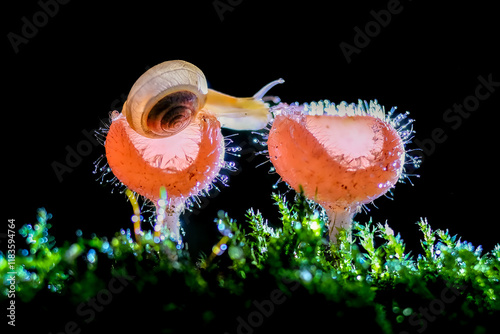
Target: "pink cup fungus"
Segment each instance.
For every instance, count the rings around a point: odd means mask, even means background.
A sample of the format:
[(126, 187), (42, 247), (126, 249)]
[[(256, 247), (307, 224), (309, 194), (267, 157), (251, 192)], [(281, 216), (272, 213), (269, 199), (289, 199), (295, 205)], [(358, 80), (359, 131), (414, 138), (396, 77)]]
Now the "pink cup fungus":
[[(107, 164), (117, 179), (132, 191), (152, 201), (158, 210), (154, 236), (161, 237), (168, 231), (169, 237), (180, 241), (179, 218), (185, 207), (186, 200), (192, 196), (196, 196), (209, 188), (225, 165), (224, 157), (225, 145), (221, 130), (221, 126), (242, 130), (258, 130), (267, 125), (270, 118), (269, 108), (261, 99), (272, 86), (283, 81), (277, 80), (267, 85), (251, 98), (237, 98), (208, 89), (204, 74), (196, 66), (184, 61), (176, 60), (162, 63), (150, 69), (139, 78), (133, 86), (124, 105), (122, 113), (116, 111), (112, 113), (112, 122), (106, 135), (105, 144)], [(140, 228), (136, 227), (134, 232), (141, 234)], [(128, 193), (130, 199), (133, 195)]]
[[(391, 189), (404, 175), (404, 167), (406, 158), (405, 145), (414, 131), (407, 129), (413, 120), (406, 120), (407, 113), (393, 117), (394, 108), (386, 115), (384, 108), (375, 101), (348, 105), (344, 102), (339, 105), (335, 105), (326, 100), (308, 105), (281, 104), (271, 109), (275, 116), (269, 135), (268, 142), (269, 157), (277, 172), (285, 182), (297, 191), (303, 190), (306, 197), (323, 206), (329, 218), (329, 233), (330, 241), (335, 242), (339, 227), (349, 231), (354, 216), (363, 205), (371, 202)], [(400, 124), (404, 119), (406, 124)]]
[[(140, 135), (131, 128), (123, 114), (116, 117), (110, 127), (106, 140), (106, 152), (108, 163), (115, 176), (129, 188), (133, 191), (147, 198), (158, 205), (160, 200), (168, 200), (167, 211), (163, 222), (170, 231), (173, 238), (178, 238), (178, 221), (186, 199), (197, 194), (210, 185), (218, 174), (224, 163), (224, 141), (220, 129), (220, 124), (215, 117), (207, 111), (199, 112), (195, 121), (184, 130), (175, 136), (158, 139), (148, 139)], [(160, 190), (163, 185), (169, 198), (162, 199)], [(162, 227), (158, 225), (155, 229)]]

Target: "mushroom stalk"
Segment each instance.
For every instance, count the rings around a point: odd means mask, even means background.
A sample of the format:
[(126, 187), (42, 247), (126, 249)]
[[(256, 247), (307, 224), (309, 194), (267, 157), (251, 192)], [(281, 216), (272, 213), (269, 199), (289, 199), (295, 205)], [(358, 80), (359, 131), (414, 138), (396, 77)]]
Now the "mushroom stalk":
[(156, 224), (154, 228), (154, 237), (160, 238), (163, 234), (164, 236), (167, 229), (171, 239), (176, 240), (180, 240), (180, 216), (184, 209), (184, 204), (178, 205), (172, 205), (168, 206), (163, 204), (161, 199), (156, 205), (156, 209), (157, 215)]
[(358, 211), (358, 207), (349, 207), (345, 208), (341, 207), (336, 207), (328, 205), (329, 206), (325, 206), (325, 210), (329, 219), (329, 223), (328, 228), (329, 239), (331, 243), (336, 243), (338, 234), (340, 229), (346, 229), (347, 239), (350, 243), (352, 240), (352, 235), (351, 230), (353, 218)]

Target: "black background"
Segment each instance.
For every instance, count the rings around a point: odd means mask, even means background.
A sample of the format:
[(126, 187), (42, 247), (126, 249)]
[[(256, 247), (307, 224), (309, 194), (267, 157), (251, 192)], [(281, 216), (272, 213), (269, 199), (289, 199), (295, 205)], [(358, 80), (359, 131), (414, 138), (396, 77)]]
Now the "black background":
[[(53, 215), (51, 232), (59, 242), (76, 239), (75, 232), (79, 228), (87, 238), (93, 233), (110, 237), (121, 228), (129, 228), (132, 210), (124, 195), (115, 193), (95, 180), (93, 163), (104, 151), (102, 147), (93, 147), (92, 152), (60, 182), (51, 166), (54, 161), (65, 163), (67, 145), (74, 149), (86, 137), (81, 133), (99, 128), (112, 108), (120, 106), (133, 83), (148, 68), (166, 60), (183, 59), (201, 67), (213, 89), (237, 96), (250, 96), (268, 82), (283, 76), (286, 82), (271, 91), (287, 102), (329, 99), (334, 102), (376, 99), (388, 108), (396, 105), (401, 112), (408, 110), (415, 121), (416, 138), (427, 140), (435, 128), (442, 128), (448, 139), (437, 145), (432, 155), (427, 155), (412, 184), (399, 184), (394, 191), (393, 200), (379, 198), (369, 213), (356, 216), (358, 221), (388, 222), (417, 254), (420, 236), (415, 222), (425, 216), (434, 228), (445, 229), (489, 250), (499, 241), (497, 232), (498, 146), (498, 118), (500, 87), (454, 131), (443, 119), (444, 111), (474, 94), (479, 75), (500, 82), (497, 20), (493, 3), (469, 2), (450, 2), (400, 1), (402, 9), (348, 64), (339, 46), (342, 41), (354, 45), (355, 27), (362, 29), (374, 19), (370, 12), (386, 9), (389, 1), (295, 2), (233, 1), (232, 10), (218, 14), (212, 1), (154, 2), (147, 1), (115, 2), (86, 2), (73, 0), (63, 5), (16, 53), (7, 37), (7, 33), (21, 34), (24, 16), (30, 21), (41, 8), (37, 1), (25, 1), (4, 11), (3, 114), (3, 189), (2, 218), (16, 218), (17, 227), (35, 221), (37, 208), (44, 207)], [(250, 144), (255, 134), (244, 133), (232, 139), (243, 148), (243, 157), (236, 159), (240, 172), (230, 174), (230, 187), (215, 195), (185, 220), (186, 238), (191, 250), (208, 252), (218, 234), (213, 219), (220, 208), (242, 222), (245, 210), (251, 207), (261, 210), (271, 222), (278, 222), (278, 213), (270, 198), (277, 175), (268, 175), (269, 164), (254, 168), (266, 158), (251, 154), (263, 148)]]

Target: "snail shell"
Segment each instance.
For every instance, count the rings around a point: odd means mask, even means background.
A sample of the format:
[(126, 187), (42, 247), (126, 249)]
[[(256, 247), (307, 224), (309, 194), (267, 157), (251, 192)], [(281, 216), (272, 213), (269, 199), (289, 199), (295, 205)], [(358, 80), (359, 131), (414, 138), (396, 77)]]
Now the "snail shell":
[(172, 136), (186, 128), (192, 121), (200, 109), (204, 106), (208, 90), (206, 79), (202, 71), (193, 64), (180, 60), (174, 60), (161, 63), (149, 69), (135, 82), (124, 105), (122, 113), (126, 116), (129, 125), (138, 133), (149, 138), (160, 138)]

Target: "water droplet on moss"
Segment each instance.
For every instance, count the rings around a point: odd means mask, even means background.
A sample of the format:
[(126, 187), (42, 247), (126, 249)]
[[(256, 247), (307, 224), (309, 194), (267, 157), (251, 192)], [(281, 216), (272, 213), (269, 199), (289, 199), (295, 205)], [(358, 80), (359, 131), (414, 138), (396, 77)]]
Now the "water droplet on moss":
[(94, 249), (90, 249), (87, 254), (87, 259), (89, 263), (94, 263), (96, 260), (96, 251)]
[(410, 316), (413, 312), (412, 308), (405, 308), (403, 311), (403, 315), (408, 316)]
[(308, 282), (310, 282), (312, 279), (312, 274), (308, 271), (304, 269), (300, 273), (300, 278), (305, 281)]
[(235, 260), (243, 258), (244, 254), (242, 249), (239, 247), (232, 246), (234, 247), (230, 247), (228, 253), (229, 257), (233, 260)]

